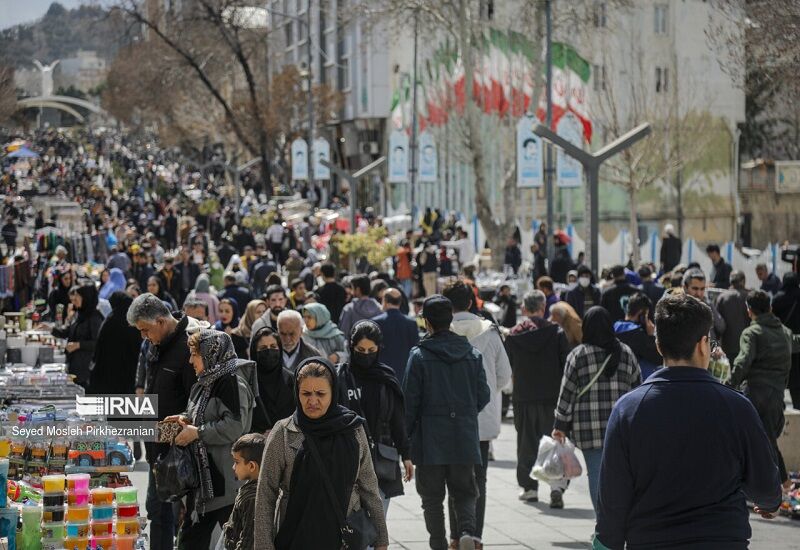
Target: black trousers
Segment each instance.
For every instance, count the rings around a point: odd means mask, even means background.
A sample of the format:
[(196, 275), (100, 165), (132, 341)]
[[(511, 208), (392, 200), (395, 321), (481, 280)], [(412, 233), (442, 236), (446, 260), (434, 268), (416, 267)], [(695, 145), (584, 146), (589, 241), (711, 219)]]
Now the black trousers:
[[(474, 466), (475, 475), (478, 491), (478, 496), (476, 500), (475, 513), (475, 529), (473, 533), (474, 537), (481, 539), (485, 520), (486, 494), (488, 460), (490, 441), (481, 441), (480, 446), (482, 463)], [(459, 531), (458, 518), (455, 509), (454, 499), (451, 495), (448, 499), (448, 509), (450, 532), (450, 538), (456, 541), (460, 536), (462, 531)]]
[(788, 477), (784, 460), (777, 444), (777, 440), (782, 432), (785, 423), (784, 410), (785, 405), (783, 392), (780, 392), (772, 388), (762, 387), (749, 387), (746, 392), (762, 421), (765, 431), (776, 454), (781, 482), (787, 481)]
[(538, 490), (539, 482), (530, 475), (538, 454), (539, 441), (542, 436), (551, 434), (554, 422), (555, 403), (523, 403), (513, 402), (514, 422), (517, 433), (517, 483), (524, 490)]
[(445, 488), (452, 499), (457, 519), (459, 536), (463, 534), (475, 535), (475, 506), (478, 495), (478, 491), (475, 480), (474, 464), (465, 465), (426, 465), (418, 466), (416, 472), (416, 485), (417, 491), (421, 498), (426, 526), (430, 536), (429, 541), (431, 550), (447, 550), (448, 546), (446, 535), (444, 516), (444, 510)]
[[(193, 505), (189, 503), (187, 510), (179, 535), (179, 550), (188, 550), (205, 549), (209, 548), (212, 535), (217, 524), (221, 527), (228, 521), (233, 509), (233, 504), (198, 516), (198, 522), (194, 523), (191, 518)], [(192, 501), (194, 497), (190, 494), (187, 500)]]

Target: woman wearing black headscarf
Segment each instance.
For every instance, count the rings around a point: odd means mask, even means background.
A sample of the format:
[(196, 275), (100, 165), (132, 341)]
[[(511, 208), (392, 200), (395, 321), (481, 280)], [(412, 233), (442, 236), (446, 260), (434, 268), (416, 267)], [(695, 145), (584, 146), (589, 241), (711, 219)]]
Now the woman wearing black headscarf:
[(102, 324), (98, 335), (88, 393), (93, 394), (129, 394), (134, 393), (136, 382), (136, 372), (142, 339), (139, 330), (127, 323), (126, 315), (133, 299), (123, 291), (116, 291), (108, 298), (112, 311)]
[(75, 382), (85, 388), (88, 384), (97, 340), (103, 320), (102, 314), (97, 310), (98, 302), (98, 292), (94, 284), (71, 288), (70, 299), (72, 307), (72, 315), (67, 326), (63, 327), (54, 327), (51, 332), (55, 337), (68, 339), (66, 347), (68, 372), (76, 377)]
[(269, 327), (264, 327), (253, 334), (250, 343), (250, 356), (256, 364), (256, 371), (260, 401), (253, 412), (252, 432), (263, 433), (269, 431), (277, 421), (289, 417), (295, 412), (296, 404), (293, 390), (294, 384), (294, 373), (284, 367), (283, 361), (282, 346), (277, 334)]
[(54, 274), (53, 289), (48, 296), (48, 319), (52, 321), (57, 321), (57, 311), (58, 305), (62, 305), (62, 320), (65, 315), (69, 302), (70, 304), (69, 293), (72, 283), (72, 272), (68, 270), (55, 270)]
[[(377, 360), (383, 337), (380, 327), (374, 321), (362, 320), (353, 327), (349, 340), (350, 361), (338, 366), (339, 403), (356, 412), (366, 420), (367, 429), (374, 445), (373, 459), (384, 505), (384, 512), (388, 511), (389, 499), (404, 494), (402, 480), (409, 481), (413, 478), (413, 466), (410, 460), (410, 452), (405, 426), (403, 393), (393, 369)], [(404, 458), (404, 476), (402, 479), (398, 461), (398, 454)], [(394, 465), (388, 468), (393, 459)]]
[[(267, 440), (262, 464), (269, 465), (260, 470), (255, 507), (255, 548), (262, 550), (302, 550), (313, 548), (336, 550), (342, 547), (341, 528), (336, 513), (331, 512), (331, 498), (326, 490), (325, 475), (329, 480), (344, 517), (361, 508), (365, 508), (378, 533), (374, 546), (378, 550), (386, 550), (388, 543), (388, 532), (363, 420), (352, 411), (336, 403), (337, 381), (334, 367), (325, 359), (318, 357), (304, 360), (297, 368), (295, 382), (297, 406), (294, 415), (276, 423)], [(311, 449), (311, 444), (317, 449), (324, 469), (320, 466)], [(274, 520), (277, 507), (279, 521)]]
[(582, 344), (578, 346), (568, 355), (563, 375), (552, 437), (562, 442), (568, 435), (583, 453), (586, 464), (591, 499), (596, 511), (598, 479), (604, 436), (613, 405), (620, 397), (641, 383), (641, 375), (637, 359), (629, 347), (616, 339), (610, 314), (606, 309), (596, 306), (588, 309), (583, 319), (583, 333)]

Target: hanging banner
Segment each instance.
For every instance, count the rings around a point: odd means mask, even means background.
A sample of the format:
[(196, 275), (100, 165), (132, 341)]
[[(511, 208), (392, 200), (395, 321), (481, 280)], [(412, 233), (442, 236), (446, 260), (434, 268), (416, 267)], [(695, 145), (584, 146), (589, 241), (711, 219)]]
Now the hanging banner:
[(308, 147), (305, 140), (301, 138), (296, 138), (291, 144), (292, 174), (292, 180), (308, 180)]
[[(561, 150), (558, 150), (556, 162), (557, 164), (556, 174), (557, 180), (557, 186), (561, 188), (572, 188), (581, 187), (583, 179), (582, 166), (578, 161)], [(557, 134), (569, 142), (578, 147), (583, 147), (583, 127), (578, 117), (568, 111), (559, 121), (557, 128)]]
[(420, 134), (419, 141), (419, 156), (420, 160), (419, 165), (419, 181), (434, 183), (438, 180), (438, 163), (436, 146), (433, 135), (429, 131), (425, 131)]
[(521, 188), (542, 187), (542, 166), (543, 150), (542, 141), (538, 136), (533, 133), (533, 127), (535, 120), (533, 116), (526, 116), (521, 118), (517, 125), (517, 187)]
[(391, 133), (389, 140), (389, 176), (388, 181), (391, 183), (404, 183), (408, 182), (408, 160), (409, 138), (406, 132), (400, 130), (396, 130)]
[(330, 180), (330, 169), (320, 163), (320, 160), (325, 160), (330, 163), (330, 146), (328, 142), (325, 138), (319, 137), (314, 140), (313, 152), (314, 158), (314, 178), (317, 180)]

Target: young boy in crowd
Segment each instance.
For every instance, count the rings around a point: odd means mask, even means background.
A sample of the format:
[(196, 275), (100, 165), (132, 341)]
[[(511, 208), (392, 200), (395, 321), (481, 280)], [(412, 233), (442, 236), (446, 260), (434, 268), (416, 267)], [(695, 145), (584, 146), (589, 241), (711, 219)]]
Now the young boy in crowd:
[(225, 550), (250, 550), (254, 547), (253, 532), (254, 512), (257, 484), (266, 438), (261, 433), (250, 433), (242, 436), (233, 445), (231, 451), (234, 463), (233, 468), (237, 480), (245, 482), (238, 491), (231, 516), (223, 528), (224, 546)]

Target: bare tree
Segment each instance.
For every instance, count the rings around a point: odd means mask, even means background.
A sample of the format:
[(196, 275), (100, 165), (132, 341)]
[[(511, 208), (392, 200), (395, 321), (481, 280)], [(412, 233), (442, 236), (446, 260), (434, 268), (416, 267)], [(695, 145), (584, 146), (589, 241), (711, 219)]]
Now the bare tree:
[(4, 122), (10, 119), (17, 109), (17, 101), (16, 90), (14, 82), (14, 71), (13, 67), (6, 65), (0, 65), (0, 123)]
[[(268, 72), (268, 30), (262, 24), (254, 24), (256, 11), (247, 0), (194, 0), (185, 4), (182, 11), (164, 11), (135, 0), (120, 0), (115, 9), (123, 11), (133, 21), (146, 29), (147, 43), (155, 42), (156, 46), (141, 45), (142, 50), (131, 55), (146, 63), (145, 54), (153, 47), (160, 53), (155, 66), (167, 67), (168, 74), (163, 74), (156, 88), (165, 92), (164, 96), (149, 99), (150, 103), (163, 101), (179, 110), (171, 112), (160, 112), (161, 117), (168, 126), (189, 121), (188, 129), (201, 130), (205, 127), (223, 127), (235, 140), (241, 153), (261, 157), (262, 179), (266, 191), (271, 191), (271, 159), (283, 145), (287, 126), (278, 129), (285, 133), (275, 132), (275, 120), (286, 122), (285, 113), (274, 113), (274, 105), (284, 105), (283, 98), (271, 98), (272, 85)], [(324, 115), (318, 122), (324, 124), (335, 110), (329, 103), (337, 98), (324, 86), (317, 86), (311, 91)], [(295, 118), (291, 127), (299, 127), (302, 122), (296, 115), (305, 111), (292, 109), (287, 112)], [(301, 99), (299, 72), (295, 71), (296, 99)], [(180, 102), (166, 99), (171, 93), (179, 96)], [(137, 98), (134, 104), (141, 106), (148, 102)], [(123, 108), (129, 100), (125, 99), (118, 105)], [(143, 112), (159, 107), (150, 105)]]
[(651, 67), (646, 64), (639, 37), (630, 37), (630, 50), (620, 62), (625, 64), (624, 74), (609, 56), (604, 57), (610, 73), (616, 75), (614, 80), (604, 84), (596, 97), (597, 121), (606, 131), (610, 142), (642, 123), (649, 122), (653, 129), (652, 134), (646, 139), (612, 157), (604, 166), (603, 178), (625, 189), (629, 202), (629, 231), (634, 265), (639, 263), (640, 257), (638, 235), (639, 193), (659, 183), (675, 189), (679, 234), (683, 224), (683, 207), (684, 177), (694, 164), (704, 156), (718, 129), (716, 123), (708, 113), (707, 105), (681, 105), (679, 101), (677, 75), (674, 65), (655, 85), (649, 76)]

